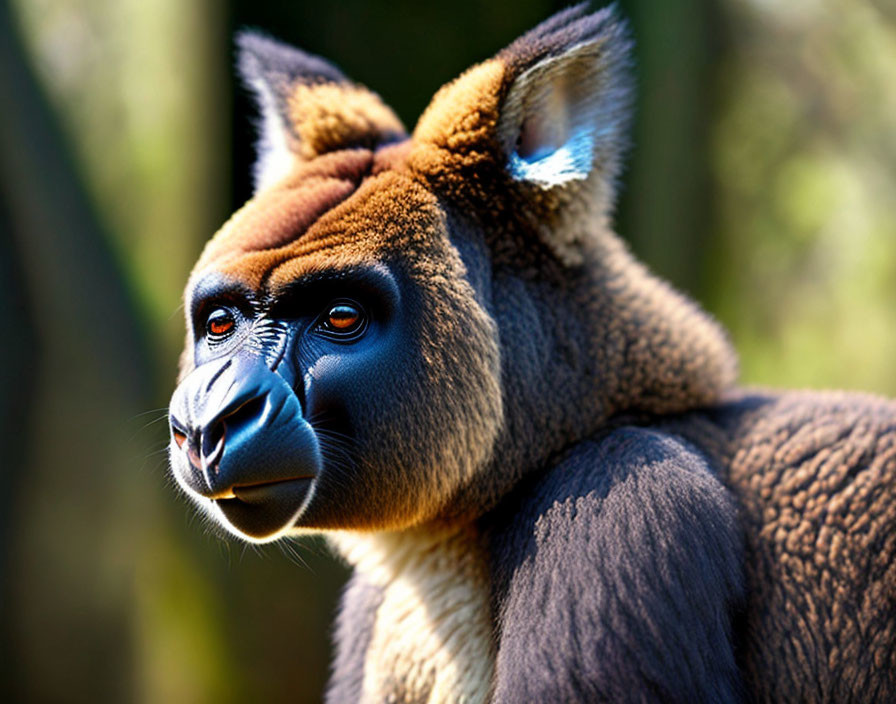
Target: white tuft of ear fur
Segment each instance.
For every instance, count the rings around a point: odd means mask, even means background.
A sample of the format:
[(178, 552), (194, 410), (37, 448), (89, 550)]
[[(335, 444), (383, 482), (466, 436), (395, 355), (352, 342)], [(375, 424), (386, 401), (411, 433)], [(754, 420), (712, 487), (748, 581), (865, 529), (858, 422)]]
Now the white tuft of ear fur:
[(259, 106), (259, 119), (257, 125), (258, 136), (256, 144), (257, 159), (253, 167), (253, 184), (256, 193), (286, 177), (296, 163), (296, 155), (289, 147), (287, 139), (289, 128), (284, 119), (276, 97), (269, 84), (259, 77), (251, 80), (250, 84)]
[(508, 163), (508, 170), (515, 179), (534, 183), (548, 188), (568, 181), (586, 178), (593, 165), (594, 125), (593, 115), (596, 111), (596, 98), (582, 67), (581, 52), (574, 49), (569, 54), (548, 59), (529, 69), (516, 79), (510, 90), (505, 107), (505, 114), (511, 114), (522, 123), (509, 130), (509, 135), (515, 139)]
[(598, 167), (611, 178), (615, 175), (620, 143), (625, 142), (625, 124), (628, 111), (628, 90), (616, 80), (616, 66), (608, 65), (606, 47), (598, 42), (588, 42), (571, 47), (562, 54), (545, 58), (518, 76), (509, 89), (502, 112), (499, 131), (507, 156), (507, 170), (513, 179), (548, 189), (573, 181), (585, 180)]

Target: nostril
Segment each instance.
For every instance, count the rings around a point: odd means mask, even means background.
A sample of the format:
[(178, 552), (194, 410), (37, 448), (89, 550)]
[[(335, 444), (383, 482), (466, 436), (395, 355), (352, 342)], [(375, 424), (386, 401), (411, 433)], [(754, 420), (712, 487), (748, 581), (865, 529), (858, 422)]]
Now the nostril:
[(169, 423), (172, 433), (172, 435), (179, 449), (183, 449), (184, 445), (187, 441), (188, 437), (188, 433), (185, 429), (185, 426), (172, 415), (169, 415)]
[(201, 467), (202, 463), (198, 451), (199, 446), (198, 439), (198, 433), (188, 430), (186, 425), (179, 421), (174, 416), (170, 416), (169, 419), (172, 435), (177, 447), (185, 453), (191, 465), (197, 469)]
[(203, 432), (201, 438), (201, 450), (204, 467), (217, 473), (218, 469), (218, 463), (223, 453), (225, 443), (226, 429), (222, 421), (218, 420)]
[(218, 446), (223, 444), (226, 433), (226, 429), (221, 419), (216, 419), (210, 426), (204, 429), (201, 436), (201, 450), (204, 457), (209, 458), (215, 451)]

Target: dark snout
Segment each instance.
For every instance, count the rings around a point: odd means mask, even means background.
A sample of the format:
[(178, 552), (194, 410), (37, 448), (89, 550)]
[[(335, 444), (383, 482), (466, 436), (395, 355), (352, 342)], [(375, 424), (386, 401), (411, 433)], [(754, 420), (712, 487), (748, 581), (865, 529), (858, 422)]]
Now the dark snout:
[(212, 501), (227, 522), (244, 535), (258, 539), (270, 538), (291, 526), (302, 507), (313, 481), (321, 469), (320, 451), (313, 431), (304, 418), (301, 403), (287, 380), (269, 368), (264, 357), (247, 352), (200, 366), (184, 380), (175, 392), (170, 409), (172, 467), (180, 483), (191, 492)]

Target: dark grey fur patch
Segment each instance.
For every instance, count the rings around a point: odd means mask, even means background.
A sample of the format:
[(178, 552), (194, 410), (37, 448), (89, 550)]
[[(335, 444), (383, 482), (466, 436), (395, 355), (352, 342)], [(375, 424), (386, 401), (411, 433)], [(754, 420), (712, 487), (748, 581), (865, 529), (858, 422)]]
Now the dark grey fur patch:
[(700, 456), (672, 436), (641, 428), (621, 428), (596, 441), (582, 443), (544, 476), (525, 484), (485, 521), (491, 525), (490, 551), (493, 559), (494, 603), (500, 627), (495, 702), (547, 701), (584, 702), (612, 701), (729, 702), (741, 700), (743, 690), (732, 643), (731, 618), (743, 599), (743, 554), (733, 501)]
[(325, 701), (331, 704), (340, 704), (360, 701), (364, 677), (366, 655), (374, 630), (377, 611), (382, 601), (382, 590), (369, 584), (356, 573), (349, 582), (344, 591), (334, 636), (336, 654), (332, 667), (332, 673), (326, 692)]

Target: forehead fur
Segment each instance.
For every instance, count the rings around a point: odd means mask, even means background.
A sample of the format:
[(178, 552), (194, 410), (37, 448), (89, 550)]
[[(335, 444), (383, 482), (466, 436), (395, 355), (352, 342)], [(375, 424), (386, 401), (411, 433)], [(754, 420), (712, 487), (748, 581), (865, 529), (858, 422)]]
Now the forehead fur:
[(274, 291), (288, 284), (301, 274), (324, 268), (343, 268), (355, 264), (374, 263), (388, 250), (406, 253), (424, 246), (426, 238), (431, 238), (437, 214), (436, 198), (415, 181), (402, 168), (401, 148), (390, 148), (379, 155), (364, 149), (345, 150), (324, 155), (309, 162), (298, 162), (289, 176), (274, 186), (264, 190), (237, 211), (208, 244), (194, 270), (194, 279), (201, 273), (216, 271), (257, 291)]

